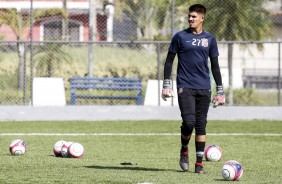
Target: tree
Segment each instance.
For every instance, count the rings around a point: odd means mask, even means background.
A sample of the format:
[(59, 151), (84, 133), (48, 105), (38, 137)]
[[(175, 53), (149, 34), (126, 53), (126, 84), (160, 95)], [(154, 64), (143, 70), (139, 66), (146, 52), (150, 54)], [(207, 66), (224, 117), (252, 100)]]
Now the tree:
[(135, 22), (137, 26), (137, 39), (152, 39), (155, 35), (159, 34), (160, 31), (164, 25), (166, 18), (166, 14), (169, 14), (170, 2), (172, 0), (117, 0), (119, 1), (115, 1), (115, 5), (117, 14), (116, 18), (119, 19), (122, 11), (123, 12)]
[(24, 69), (25, 61), (25, 53), (26, 55), (25, 49), (25, 45), (24, 41), (26, 40), (27, 28), (28, 28), (30, 24), (28, 15), (25, 15), (15, 9), (1, 9), (0, 12), (0, 25), (7, 25), (11, 28), (15, 35), (18, 42), (17, 43), (17, 47), (19, 60), (18, 75), (18, 87), (19, 89), (23, 89), (24, 85), (24, 77), (25, 73)]
[[(270, 37), (271, 33), (271, 22), (268, 16), (268, 12), (263, 8), (263, 4), (264, 0), (203, 0), (203, 4), (207, 7), (208, 11), (205, 22), (204, 27), (208, 30), (212, 32), (216, 36), (218, 40), (233, 41), (265, 40)], [(228, 97), (229, 105), (233, 105), (233, 80), (232, 76), (233, 50), (233, 43), (228, 43), (228, 60), (229, 82), (229, 93)], [(262, 45), (258, 45), (260, 50)]]
[[(175, 27), (171, 25), (171, 18), (174, 17), (175, 24), (179, 25), (180, 23), (183, 24), (183, 17), (187, 16), (187, 12), (188, 6), (198, 1), (194, 0), (174, 0), (175, 11), (173, 17), (171, 13), (172, 7), (172, 0), (116, 0), (114, 4), (116, 9), (116, 13), (115, 18), (120, 19), (121, 12), (125, 13), (128, 16), (137, 24), (137, 39), (155, 39), (170, 40), (171, 32), (171, 27)], [(103, 0), (105, 4), (109, 0)]]
[(46, 43), (40, 47), (36, 47), (35, 54), (34, 58), (36, 62), (36, 69), (39, 76), (44, 77), (53, 77), (54, 75), (55, 69), (59, 70), (63, 62), (66, 62), (67, 64), (71, 64), (72, 59), (68, 52), (64, 49), (62, 44), (56, 43)]
[[(18, 87), (19, 89), (23, 89), (24, 85), (24, 78), (25, 72), (24, 70), (26, 50), (25, 46), (25, 42), (27, 38), (27, 30), (29, 29), (30, 25), (30, 16), (14, 9), (1, 9), (0, 12), (0, 25), (5, 25), (9, 26), (12, 30), (16, 37), (17, 43), (17, 47), (19, 60), (18, 75)], [(57, 15), (61, 15), (65, 20), (67, 15), (65, 11), (61, 9), (46, 9), (42, 10), (37, 10), (35, 13), (35, 19), (38, 20), (43, 17)]]
[(69, 40), (68, 29), (68, 15), (67, 4), (67, 0), (64, 0), (62, 1), (63, 5), (63, 11), (65, 15), (64, 17), (63, 15), (62, 27), (62, 31), (63, 35), (62, 36), (62, 40), (68, 41)]
[[(35, 53), (36, 69), (40, 76), (50, 77), (54, 76), (54, 73), (55, 69), (59, 69), (60, 67), (62, 62), (64, 61), (69, 64), (71, 63), (71, 57), (64, 49), (62, 44), (58, 43), (52, 43), (48, 42), (43, 44), (42, 47), (37, 47), (35, 51)], [(58, 8), (46, 9), (37, 10), (35, 13), (35, 20), (39, 21), (43, 18), (49, 17), (56, 16), (62, 17), (62, 32), (63, 32), (62, 36), (59, 40), (67, 40), (67, 31), (68, 29), (66, 28), (68, 24), (67, 18), (68, 16), (66, 8), (66, 0), (64, 0), (63, 3), (63, 9)], [(49, 37), (51, 38), (46, 38), (47, 42), (49, 40), (51, 41), (59, 39), (57, 38)]]

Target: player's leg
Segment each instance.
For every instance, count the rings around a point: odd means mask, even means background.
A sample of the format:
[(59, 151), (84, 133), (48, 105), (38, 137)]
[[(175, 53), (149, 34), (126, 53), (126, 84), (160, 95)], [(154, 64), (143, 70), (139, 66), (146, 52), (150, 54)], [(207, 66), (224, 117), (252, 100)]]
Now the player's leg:
[(203, 160), (205, 144), (206, 140), (206, 136), (204, 135), (196, 135), (195, 139), (196, 155), (195, 172), (196, 173), (202, 174), (205, 173), (204, 168), (203, 170), (203, 165), (202, 160)]
[(189, 163), (188, 146), (195, 124), (195, 98), (194, 91), (189, 89), (184, 89), (180, 88), (179, 90), (178, 88), (178, 95), (179, 107), (181, 112), (182, 120), (183, 120), (181, 128), (181, 141), (180, 160), (180, 166), (182, 170), (187, 171), (189, 168)]
[(205, 173), (203, 166), (202, 160), (203, 160), (205, 146), (206, 140), (206, 131), (207, 115), (210, 103), (211, 97), (211, 92), (208, 90), (197, 90), (196, 101), (196, 114), (195, 133), (195, 141), (196, 153), (196, 157), (195, 172), (198, 173)]

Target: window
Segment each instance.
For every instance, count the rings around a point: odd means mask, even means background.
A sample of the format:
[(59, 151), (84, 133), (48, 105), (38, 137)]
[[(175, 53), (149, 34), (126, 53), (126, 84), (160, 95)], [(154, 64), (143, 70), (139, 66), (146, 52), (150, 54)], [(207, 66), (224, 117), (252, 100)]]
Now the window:
[(62, 36), (62, 22), (60, 21), (54, 21), (46, 23), (44, 25), (44, 40), (61, 40)]
[[(62, 26), (62, 22), (61, 20), (57, 20), (55, 21), (51, 21), (44, 23), (44, 33), (43, 31), (44, 36), (44, 40), (62, 40), (63, 33)], [(68, 35), (69, 41), (79, 41), (80, 39), (80, 24), (73, 21), (69, 21), (68, 26)]]
[(79, 41), (80, 39), (79, 40), (80, 32), (80, 25), (76, 23), (72, 22), (70, 22), (68, 26), (68, 31), (69, 41)]

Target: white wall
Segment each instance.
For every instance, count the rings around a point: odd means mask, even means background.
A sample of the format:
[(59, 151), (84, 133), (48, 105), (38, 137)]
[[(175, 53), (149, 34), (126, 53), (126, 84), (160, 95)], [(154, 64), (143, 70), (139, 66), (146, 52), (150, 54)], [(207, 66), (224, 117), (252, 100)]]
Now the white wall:
[[(239, 44), (234, 44), (233, 53), (233, 82), (234, 88), (239, 88), (243, 87), (242, 74), (243, 76), (243, 69), (271, 69), (278, 70), (278, 43), (267, 43), (262, 45), (264, 48), (262, 52), (258, 50), (255, 44), (249, 44), (244, 47), (240, 47)], [(228, 72), (227, 49), (227, 44), (219, 44), (219, 50), (220, 54), (219, 59), (219, 63), (221, 70), (224, 86), (228, 87)], [(279, 51), (282, 53), (282, 43)]]

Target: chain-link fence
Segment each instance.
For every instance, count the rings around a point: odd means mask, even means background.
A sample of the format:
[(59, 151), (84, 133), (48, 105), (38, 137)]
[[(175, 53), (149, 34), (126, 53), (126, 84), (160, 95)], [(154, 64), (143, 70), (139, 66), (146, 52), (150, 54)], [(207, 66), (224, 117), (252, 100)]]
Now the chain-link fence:
[[(71, 85), (70, 81), (71, 77), (102, 78), (136, 78), (142, 80), (142, 105), (147, 94), (148, 80), (163, 80), (163, 67), (171, 37), (177, 31), (187, 28), (187, 8), (197, 1), (169, 0), (52, 0), (47, 3), (37, 0), (23, 0), (16, 3), (8, 0), (0, 0), (1, 7), (0, 12), (0, 105), (29, 105), (32, 101), (33, 86), (32, 81), (35, 77), (63, 77), (67, 104), (71, 104)], [(220, 63), (227, 99), (228, 105), (281, 105), (281, 54), (282, 24), (281, 1), (245, 0), (202, 0), (197, 2), (205, 5), (208, 11), (205, 19), (204, 28), (215, 35), (218, 41), (220, 56)], [(125, 99), (121, 96), (136, 96), (135, 92), (126, 91), (120, 87), (110, 90), (103, 89), (98, 92), (93, 88), (79, 91), (90, 98), (77, 99), (76, 105), (109, 104), (136, 104), (135, 100)], [(106, 99), (95, 99), (89, 96), (98, 94), (110, 97)], [(174, 63), (173, 79), (175, 77), (177, 63), (177, 58)], [(156, 88), (155, 93), (160, 94), (160, 89)], [(122, 97), (113, 99), (109, 96), (117, 96)]]
[[(161, 80), (163, 77), (163, 66), (169, 42), (145, 42), (141, 41), (137, 42), (94, 42), (90, 43), (70, 42), (56, 42), (35, 42), (33, 45), (33, 64), (30, 63), (30, 47), (29, 43), (13, 42), (1, 42), (1, 63), (0, 67), (1, 77), (0, 82), (1, 92), (1, 104), (27, 104), (30, 102), (31, 84), (30, 82), (32, 77), (62, 77), (64, 80), (66, 95), (68, 104), (70, 104), (70, 77), (89, 77), (89, 48), (92, 44), (94, 54), (92, 66), (93, 66), (93, 77), (105, 78), (137, 78), (142, 79), (142, 86), (143, 102), (146, 94), (147, 84), (148, 80)], [(219, 42), (220, 53), (220, 62), (224, 85), (227, 93), (227, 103), (234, 105), (281, 105), (281, 58), (281, 42), (257, 43)], [(97, 100), (86, 99), (80, 100), (75, 104), (135, 104), (135, 101), (127, 101), (118, 99), (105, 102)], [(228, 47), (231, 43), (234, 50), (231, 81), (229, 80), (228, 59)], [(17, 51), (17, 44), (22, 44), (26, 51), (21, 66), (19, 62), (19, 54)], [(258, 43), (264, 45), (264, 52), (257, 49)], [(232, 85), (233, 98), (230, 101), (230, 85)], [(174, 74), (175, 79), (177, 59), (175, 59)], [(101, 91), (101, 93), (111, 93), (107, 95), (113, 95), (113, 92), (109, 92)], [(89, 93), (89, 90), (84, 90), (83, 94)], [(122, 90), (118, 95), (125, 94)]]

